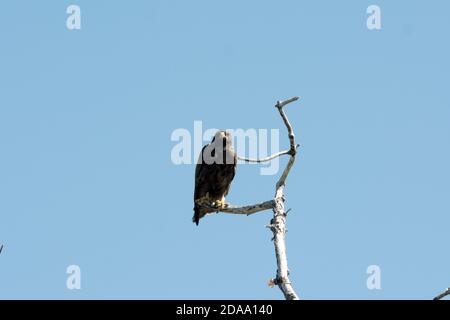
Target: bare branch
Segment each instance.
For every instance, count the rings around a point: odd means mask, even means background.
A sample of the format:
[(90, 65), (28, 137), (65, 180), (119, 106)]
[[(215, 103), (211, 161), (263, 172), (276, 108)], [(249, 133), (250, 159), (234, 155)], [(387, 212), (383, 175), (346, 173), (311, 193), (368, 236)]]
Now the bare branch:
[(225, 213), (234, 214), (241, 214), (250, 215), (261, 211), (273, 209), (275, 202), (272, 200), (261, 203), (252, 205), (244, 206), (229, 206), (226, 208), (221, 210), (221, 212)]
[(433, 300), (440, 300), (449, 295), (450, 295), (450, 288), (447, 288), (444, 292), (435, 297)]
[(298, 145), (295, 142), (295, 135), (293, 131), (292, 125), (291, 125), (287, 116), (284, 111), (283, 107), (290, 103), (299, 99), (297, 96), (287, 100), (282, 101), (278, 101), (275, 106), (278, 110), (286, 126), (288, 131), (288, 135), (290, 143), (290, 153), (291, 157), (277, 184), (277, 188), (285, 184), (288, 175), (294, 163)]
[(237, 156), (238, 159), (247, 162), (259, 163), (271, 161), (272, 160), (283, 155), (295, 155), (298, 145), (295, 145), (295, 141), (292, 127), (289, 122), (286, 115), (284, 114), (283, 107), (288, 104), (298, 100), (300, 97), (295, 97), (285, 100), (277, 101), (276, 107), (277, 107), (288, 129), (290, 142), (291, 144), (291, 149), (276, 153), (268, 157), (259, 159), (253, 159)]
[(299, 99), (298, 97), (294, 97), (287, 100), (277, 102), (276, 106), (287, 128), (290, 144), (290, 158), (283, 172), (276, 185), (274, 213), (274, 217), (271, 222), (270, 227), (273, 233), (273, 237), (277, 262), (277, 277), (272, 282), (278, 286), (285, 296), (286, 300), (298, 300), (299, 298), (294, 289), (289, 279), (289, 273), (285, 241), (286, 227), (286, 214), (284, 203), (284, 188), (286, 180), (295, 161), (298, 146), (295, 142), (295, 136), (291, 125), (288, 118), (283, 109), (284, 106)]
[(237, 156), (238, 160), (241, 160), (247, 162), (259, 163), (271, 161), (272, 160), (283, 155), (289, 155), (291, 154), (291, 150), (284, 150), (286, 151), (279, 152), (268, 157), (259, 159), (252, 159), (239, 156)]
[(213, 206), (203, 205), (201, 206), (210, 210), (210, 213), (215, 212), (219, 212), (231, 214), (238, 214), (247, 215), (247, 216), (255, 213), (267, 210), (273, 209), (275, 205), (275, 201), (273, 200), (272, 200), (260, 203), (251, 205), (243, 206), (228, 205), (226, 208), (218, 208)]
[(276, 107), (278, 108), (282, 108), (286, 105), (288, 104), (296, 101), (299, 100), (299, 97), (296, 96), (289, 99), (283, 100), (281, 100), (277, 101)]

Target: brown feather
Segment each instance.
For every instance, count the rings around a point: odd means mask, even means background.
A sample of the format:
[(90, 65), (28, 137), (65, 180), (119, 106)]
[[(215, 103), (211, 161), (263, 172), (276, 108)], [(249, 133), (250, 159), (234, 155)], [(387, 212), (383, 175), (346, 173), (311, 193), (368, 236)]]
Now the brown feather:
[[(224, 140), (224, 148), (222, 148), (222, 156), (215, 157), (215, 152), (214, 148), (210, 153), (217, 160), (213, 163), (206, 161), (209, 151), (213, 146), (214, 138), (211, 143), (203, 147), (203, 148), (196, 166), (195, 175), (194, 206), (194, 212), (193, 221), (198, 225), (200, 219), (212, 210), (200, 206), (196, 201), (203, 199), (208, 196), (210, 203), (220, 200), (228, 194), (231, 184), (236, 172), (237, 157), (231, 145), (231, 142), (227, 145)], [(228, 140), (229, 138), (228, 132), (226, 133)], [(221, 157), (223, 161), (219, 161)], [(227, 158), (230, 163), (227, 163)]]

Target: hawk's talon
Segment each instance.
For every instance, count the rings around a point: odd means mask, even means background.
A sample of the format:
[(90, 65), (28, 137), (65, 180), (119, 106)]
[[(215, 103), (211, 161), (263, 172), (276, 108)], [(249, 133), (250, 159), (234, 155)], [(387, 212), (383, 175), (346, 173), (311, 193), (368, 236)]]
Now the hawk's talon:
[(225, 198), (221, 198), (223, 199), (217, 200), (214, 202), (215, 207), (219, 209), (220, 210), (226, 209), (229, 205), (230, 204), (226, 203)]

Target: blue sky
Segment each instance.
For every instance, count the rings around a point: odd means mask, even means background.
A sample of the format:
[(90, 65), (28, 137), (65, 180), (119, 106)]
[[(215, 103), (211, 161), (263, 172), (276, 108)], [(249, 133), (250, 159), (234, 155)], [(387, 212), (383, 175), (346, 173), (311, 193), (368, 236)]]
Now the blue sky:
[[(273, 106), (276, 100), (301, 95), (301, 101), (286, 108), (302, 147), (286, 188), (287, 208), (293, 208), (288, 218), (287, 242), (291, 279), (302, 299), (430, 299), (450, 285), (450, 257), (448, 253), (448, 228), (450, 224), (450, 99), (448, 93), (450, 66), (448, 1), (156, 1), (19, 1), (3, 1), (0, 10), (0, 244), (5, 245), (0, 257), (0, 298), (123, 299), (282, 299), (280, 290), (267, 288), (267, 280), (275, 275), (276, 266), (270, 230), (263, 228), (270, 221), (271, 211), (251, 216), (215, 215), (203, 219), (198, 227), (191, 223), (194, 166), (173, 164), (169, 155), (175, 143), (169, 139), (175, 128), (193, 129), (194, 120), (202, 120), (204, 128), (281, 128), (281, 146), (288, 146), (283, 125)], [(238, 205), (271, 199), (277, 176), (260, 176), (258, 166), (240, 166), (227, 200)], [(71, 3), (81, 6), (83, 29), (70, 31), (66, 27), (66, 9)], [(382, 30), (370, 32), (366, 26), (366, 8), (373, 3), (381, 6)], [(66, 267), (80, 265), (82, 290), (66, 289)], [(367, 266), (380, 265), (382, 290), (367, 290)]]

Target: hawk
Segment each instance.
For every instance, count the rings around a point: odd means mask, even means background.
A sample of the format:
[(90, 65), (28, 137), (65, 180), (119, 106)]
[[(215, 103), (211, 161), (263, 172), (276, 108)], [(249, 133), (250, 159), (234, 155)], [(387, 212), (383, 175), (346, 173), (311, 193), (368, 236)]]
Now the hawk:
[(237, 158), (232, 146), (232, 141), (231, 134), (223, 130), (219, 130), (215, 135), (210, 144), (203, 147), (196, 166), (195, 175), (194, 208), (194, 215), (192, 219), (198, 226), (199, 220), (213, 210), (206, 208), (202, 208), (203, 205), (211, 206), (219, 210), (227, 207), (228, 205), (225, 201), (225, 197), (229, 191), (231, 183), (235, 175), (236, 170)]

